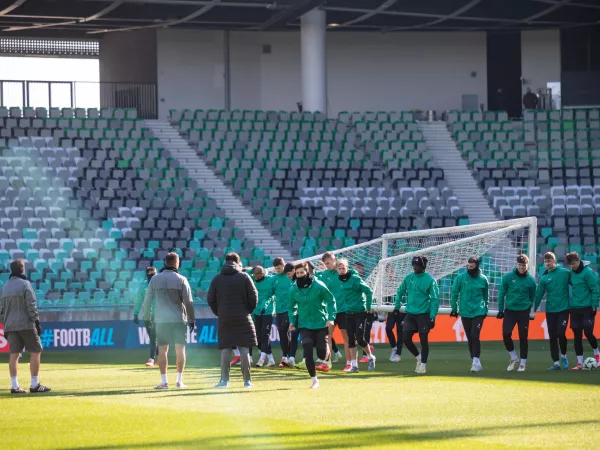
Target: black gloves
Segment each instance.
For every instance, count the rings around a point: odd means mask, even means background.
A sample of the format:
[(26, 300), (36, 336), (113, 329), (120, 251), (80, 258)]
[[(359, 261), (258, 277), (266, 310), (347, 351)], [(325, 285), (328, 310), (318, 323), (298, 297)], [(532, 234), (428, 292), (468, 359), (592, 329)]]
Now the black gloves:
[(435, 327), (435, 318), (430, 318), (430, 330), (434, 329)]
[(265, 311), (266, 312), (264, 308), (260, 311), (260, 315), (265, 315)]
[(190, 332), (194, 331), (195, 327), (195, 321), (190, 321), (189, 323), (188, 321), (188, 326), (190, 330)]
[(139, 325), (139, 319), (138, 314), (134, 314), (133, 323), (137, 325), (138, 323)]
[(592, 317), (595, 317), (597, 312), (597, 310), (598, 309), (594, 308), (592, 310)]
[(450, 313), (450, 317), (458, 318), (456, 317), (458, 317), (458, 313), (457, 311), (453, 311)]
[(504, 317), (504, 312), (498, 312), (497, 316), (495, 317), (498, 319), (503, 319)]
[(42, 328), (39, 320), (36, 320), (35, 323), (35, 327), (39, 337), (40, 336), (42, 335)]
[(400, 313), (399, 309), (394, 309), (392, 313), (393, 314), (396, 316)]

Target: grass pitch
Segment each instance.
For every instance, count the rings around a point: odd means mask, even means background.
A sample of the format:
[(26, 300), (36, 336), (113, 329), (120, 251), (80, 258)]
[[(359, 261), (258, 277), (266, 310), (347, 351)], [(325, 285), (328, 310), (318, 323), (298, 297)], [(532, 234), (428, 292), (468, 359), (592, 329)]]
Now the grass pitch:
[[(104, 449), (171, 448), (262, 449), (412, 448), (416, 446), (430, 448), (599, 448), (596, 441), (600, 416), (600, 371), (579, 373), (562, 372), (546, 373), (550, 358), (546, 342), (531, 342), (527, 373), (506, 373), (507, 356), (500, 343), (483, 343), (483, 373), (471, 374), (466, 344), (433, 344), (426, 377), (414, 375), (414, 358), (405, 351), (401, 363), (388, 363), (389, 348), (382, 345), (375, 350), (379, 357), (375, 373), (342, 374), (340, 364), (334, 365), (333, 373), (320, 375), (321, 389), (309, 391), (310, 379), (305, 371), (267, 369), (253, 370), (254, 390), (243, 390), (239, 368), (234, 368), (229, 390), (217, 390), (212, 387), (219, 379), (218, 350), (199, 349), (188, 350), (188, 365), (184, 378), (188, 390), (155, 391), (151, 388), (160, 381), (158, 368), (144, 368), (147, 351), (104, 351), (49, 353), (43, 355), (41, 381), (54, 389), (49, 395), (10, 395), (6, 354), (2, 356), (6, 389), (0, 390), (2, 448), (48, 448), (57, 449), (89, 448)], [(19, 380), (23, 388), (29, 385), (28, 364), (21, 363)], [(175, 371), (171, 367), (169, 381), (174, 387)]]

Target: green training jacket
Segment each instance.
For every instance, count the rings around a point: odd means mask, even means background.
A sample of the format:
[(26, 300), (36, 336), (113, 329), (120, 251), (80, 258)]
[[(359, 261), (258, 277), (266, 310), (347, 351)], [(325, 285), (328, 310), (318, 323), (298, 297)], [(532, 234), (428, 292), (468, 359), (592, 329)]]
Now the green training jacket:
[(350, 277), (346, 282), (342, 281), (340, 291), (339, 290), (340, 301), (346, 305), (346, 312), (352, 314), (365, 312), (372, 309), (372, 301), (373, 293), (371, 289), (362, 279), (358, 274), (352, 272)]
[[(405, 277), (397, 291), (394, 304), (395, 309), (399, 309), (402, 305), (406, 305), (406, 312), (410, 314), (422, 314), (429, 313), (431, 319), (435, 319), (439, 308), (439, 289), (436, 281), (429, 273), (425, 272), (420, 274), (411, 273)], [(405, 294), (407, 294), (407, 299), (404, 301)]]
[(294, 281), (290, 280), (285, 273), (273, 275), (275, 295), (276, 311), (277, 314), (290, 312), (290, 305), (289, 294), (291, 286), (294, 284)]
[[(316, 278), (323, 282), (328, 289), (333, 295), (335, 297), (336, 303), (337, 312), (340, 313), (347, 311), (346, 305), (342, 297), (341, 292), (341, 287), (342, 283), (340, 279), (336, 269), (332, 270), (325, 269), (327, 270), (315, 273)], [(350, 271), (355, 273), (352, 268)]]
[(498, 310), (501, 312), (507, 309), (515, 311), (522, 311), (530, 309), (534, 305), (536, 289), (537, 288), (535, 280), (528, 272), (524, 277), (518, 276), (516, 267), (513, 271), (508, 273), (503, 276), (499, 289), (498, 298)]
[(295, 283), (290, 289), (289, 293), (291, 309), (290, 323), (299, 329), (308, 329), (315, 330), (325, 328), (328, 321), (334, 321), (337, 313), (336, 308), (336, 301), (333, 295), (322, 282), (314, 278), (310, 286), (306, 288), (300, 289)]
[[(136, 302), (134, 308), (134, 315), (138, 315), (143, 304), (148, 286), (148, 281), (149, 280), (145, 279), (139, 289), (138, 289)], [(155, 303), (153, 303), (151, 307), (152, 309), (152, 317), (154, 317), (154, 309)]]
[(571, 274), (571, 270), (558, 266), (550, 271), (546, 270), (540, 278), (536, 292), (535, 301), (535, 310), (537, 311), (545, 294), (546, 296), (546, 313), (553, 313), (565, 311), (569, 309), (569, 289)]
[(258, 282), (252, 278), (258, 293), (258, 299), (257, 306), (252, 314), (256, 315), (261, 315), (261, 311), (265, 309), (264, 315), (272, 315), (275, 308), (275, 292), (274, 277), (268, 275)]
[(600, 296), (600, 291), (598, 285), (598, 276), (587, 264), (582, 271), (578, 273), (571, 271), (571, 277), (572, 293), (570, 305), (571, 308), (582, 308), (591, 307), (595, 309), (598, 307)]
[(489, 283), (487, 277), (480, 272), (478, 276), (474, 277), (465, 272), (457, 276), (454, 281), (452, 286), (451, 301), (451, 307), (453, 312), (458, 312), (461, 317), (472, 318), (483, 315), (487, 315), (489, 299)]

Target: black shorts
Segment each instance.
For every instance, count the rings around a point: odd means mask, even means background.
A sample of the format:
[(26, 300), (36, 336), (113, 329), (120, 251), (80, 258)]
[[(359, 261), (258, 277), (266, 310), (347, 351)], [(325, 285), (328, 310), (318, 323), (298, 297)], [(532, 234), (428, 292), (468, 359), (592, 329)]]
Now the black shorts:
[(10, 354), (16, 354), (21, 353), (25, 348), (32, 353), (38, 353), (42, 351), (42, 347), (39, 335), (35, 329), (29, 329), (27, 330), (22, 330), (5, 332), (5, 337), (10, 347)]
[(594, 328), (595, 318), (593, 314), (594, 310), (592, 307), (587, 307), (585, 308), (573, 308), (569, 310), (570, 316), (570, 327), (572, 330), (579, 329), (590, 328), (588, 327)]
[(546, 321), (547, 325), (548, 333), (551, 334), (563, 335), (566, 331), (569, 320), (569, 310), (564, 311), (551, 313), (551, 312), (546, 313)]
[(327, 327), (319, 329), (308, 329), (304, 328), (300, 329), (300, 336), (301, 344), (304, 345), (311, 344), (316, 347), (323, 347), (328, 346), (328, 334), (329, 332)]
[(185, 345), (187, 340), (187, 325), (182, 322), (168, 322), (166, 323), (156, 323), (156, 333), (157, 345), (162, 346), (170, 345), (174, 344)]
[(503, 334), (511, 334), (516, 324), (520, 327), (518, 328), (528, 330), (530, 317), (530, 310), (518, 311), (509, 310), (505, 310), (505, 314), (502, 325), (502, 330)]
[(336, 326), (337, 325), (340, 330), (343, 330), (347, 329), (347, 316), (345, 312), (341, 312), (337, 314), (334, 322)]
[(403, 324), (403, 331), (408, 332), (429, 333), (431, 321), (430, 320), (430, 316), (428, 313), (418, 314), (412, 314), (408, 313), (404, 319)]

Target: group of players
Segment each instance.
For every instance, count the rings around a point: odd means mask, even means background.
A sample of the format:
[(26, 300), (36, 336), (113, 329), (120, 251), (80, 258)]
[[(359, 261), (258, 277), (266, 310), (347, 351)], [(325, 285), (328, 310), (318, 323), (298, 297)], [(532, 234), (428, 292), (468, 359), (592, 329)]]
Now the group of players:
[[(282, 357), (279, 367), (306, 368), (312, 378), (312, 388), (319, 387), (316, 371), (328, 372), (342, 356), (333, 338), (334, 327), (339, 327), (343, 340), (346, 363), (343, 372), (359, 372), (357, 346), (363, 349), (363, 360), (371, 371), (375, 369), (376, 358), (369, 343), (371, 326), (374, 319), (372, 291), (362, 278), (362, 265), (350, 269), (347, 259), (337, 259), (333, 253), (324, 254), (318, 271), (308, 263), (286, 264), (282, 258), (275, 258), (273, 265), (274, 275), (270, 275), (261, 267), (252, 268), (251, 275), (258, 292), (258, 305), (253, 315), (257, 332), (260, 352), (257, 367), (271, 367), (276, 365), (272, 352), (270, 337), (274, 312), (280, 339)], [(529, 272), (529, 258), (525, 255), (518, 256), (515, 269), (503, 276), (498, 293), (498, 319), (503, 320), (502, 331), (503, 340), (510, 357), (507, 371), (525, 371), (528, 357), (528, 329), (542, 301), (546, 296), (546, 315), (552, 361), (549, 371), (568, 369), (566, 332), (569, 321), (573, 332), (577, 362), (572, 371), (582, 370), (584, 333), (593, 350), (596, 361), (600, 364), (600, 354), (593, 330), (596, 310), (600, 299), (597, 274), (574, 252), (567, 255), (565, 260), (570, 270), (558, 265), (555, 254), (549, 252), (544, 255), (545, 270), (538, 283)], [(417, 256), (412, 259), (413, 272), (404, 278), (396, 293), (393, 311), (386, 316), (386, 331), (392, 350), (389, 361), (400, 362), (403, 344), (417, 360), (416, 374), (426, 374), (429, 351), (428, 334), (434, 328), (439, 306), (439, 291), (437, 282), (427, 271), (427, 257)], [(489, 281), (481, 271), (479, 259), (474, 256), (468, 259), (466, 270), (454, 279), (451, 295), (451, 317), (461, 317), (472, 361), (471, 372), (482, 372), (480, 335), (488, 312)], [(520, 359), (515, 350), (512, 335), (515, 326), (519, 329)], [(297, 364), (295, 358), (299, 336), (305, 358)], [(420, 343), (420, 351), (412, 340), (418, 332)], [(231, 364), (238, 364), (240, 359), (237, 354)], [(314, 361), (315, 348), (319, 359)]]

